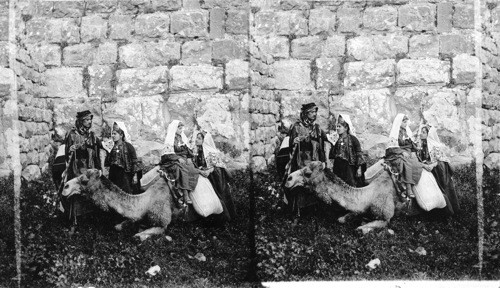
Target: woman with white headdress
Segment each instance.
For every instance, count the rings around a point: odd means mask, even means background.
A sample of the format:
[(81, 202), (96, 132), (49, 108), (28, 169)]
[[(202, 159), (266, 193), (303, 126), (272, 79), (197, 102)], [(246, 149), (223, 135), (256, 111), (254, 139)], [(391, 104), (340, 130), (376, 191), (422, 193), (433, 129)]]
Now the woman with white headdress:
[(132, 194), (133, 192), (133, 178), (137, 168), (137, 158), (135, 148), (126, 140), (130, 141), (130, 136), (127, 131), (125, 124), (117, 120), (113, 125), (111, 136), (114, 143), (113, 147), (108, 154), (105, 161), (105, 166), (109, 166), (109, 180), (121, 188), (124, 192)]
[(394, 167), (397, 167), (397, 171), (399, 172), (399, 180), (405, 184), (407, 196), (414, 197), (414, 186), (419, 182), (422, 172), (423, 164), (419, 162), (416, 153), (418, 151), (415, 143), (412, 138), (412, 133), (408, 125), (409, 118), (404, 113), (398, 113), (393, 122), (389, 137), (390, 143), (398, 144), (386, 149), (385, 159), (391, 162)]
[(412, 156), (416, 157), (416, 153), (418, 150), (413, 138), (413, 134), (409, 126), (409, 120), (408, 116), (400, 112), (395, 118), (390, 132), (390, 138), (397, 139), (399, 147), (404, 150), (406, 158)]
[(419, 157), (425, 165), (424, 168), (432, 173), (436, 181), (442, 192), (447, 204), (445, 208), (448, 214), (452, 215), (458, 212), (460, 208), (458, 198), (455, 191), (452, 177), (453, 175), (453, 170), (449, 164), (449, 160), (445, 153), (445, 145), (441, 142), (437, 133), (437, 129), (433, 126), (421, 124), (419, 130), (420, 138), (417, 143), (420, 148), (419, 153)]
[(209, 179), (215, 192), (222, 204), (224, 217), (229, 221), (236, 216), (235, 210), (230, 190), (229, 182), (231, 177), (229, 173), (227, 172), (225, 163), (222, 160), (222, 154), (216, 147), (212, 135), (208, 132), (204, 133), (199, 131), (196, 135), (195, 146), (196, 154), (194, 160), (194, 165), (198, 168), (200, 175)]
[(363, 156), (361, 146), (359, 141), (355, 135), (354, 128), (351, 122), (349, 115), (340, 114), (337, 123), (337, 130), (339, 137), (330, 153), (330, 158), (334, 158), (333, 172), (342, 179), (349, 185), (358, 187), (364, 185), (364, 173), (366, 170), (366, 163)]
[(192, 159), (194, 155), (192, 151), (188, 146), (188, 140), (183, 131), (184, 124), (178, 120), (173, 120), (169, 125), (167, 129), (167, 134), (165, 140), (165, 145), (170, 152), (162, 155), (161, 162), (160, 164), (167, 170), (171, 170), (175, 172), (176, 176), (175, 187), (183, 196), (184, 204), (193, 204), (189, 196), (189, 192), (191, 192), (195, 189), (198, 182), (198, 171), (194, 166)]

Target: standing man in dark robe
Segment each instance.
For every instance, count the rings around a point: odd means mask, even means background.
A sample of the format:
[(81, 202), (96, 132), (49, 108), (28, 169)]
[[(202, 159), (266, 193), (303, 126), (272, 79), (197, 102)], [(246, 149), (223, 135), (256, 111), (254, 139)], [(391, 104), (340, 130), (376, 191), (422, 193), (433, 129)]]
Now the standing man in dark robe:
[[(326, 134), (319, 126), (316, 122), (318, 109), (315, 103), (302, 104), (300, 119), (292, 125), (290, 132), (289, 145), (291, 151), (290, 160), (288, 167), (287, 175), (306, 166), (312, 161), (322, 161), (326, 167), (325, 141), (328, 141)], [(292, 188), (292, 191), (287, 191), (286, 196), (287, 200), (293, 211), (299, 212), (300, 208), (306, 207), (316, 203), (316, 199), (311, 194), (300, 191), (295, 191)]]
[[(66, 172), (66, 181), (70, 180), (82, 174), (87, 169), (93, 168), (102, 170), (100, 155), (101, 141), (95, 135), (93, 131), (91, 131), (93, 115), (88, 109), (77, 113), (76, 117), (75, 126), (67, 134), (64, 142), (67, 167)], [(73, 224), (76, 224), (76, 217), (92, 211), (92, 205), (85, 200), (81, 195), (73, 195), (66, 199), (62, 199), (63, 208)]]

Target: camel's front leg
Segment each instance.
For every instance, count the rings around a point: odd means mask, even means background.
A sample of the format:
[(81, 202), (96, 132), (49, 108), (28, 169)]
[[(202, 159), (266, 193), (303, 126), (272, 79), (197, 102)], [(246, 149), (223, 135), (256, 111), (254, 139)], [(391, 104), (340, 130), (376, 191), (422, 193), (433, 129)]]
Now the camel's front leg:
[(340, 223), (344, 224), (349, 221), (357, 215), (357, 213), (353, 212), (349, 212), (343, 216), (338, 218), (337, 221)]
[(379, 228), (383, 228), (387, 226), (388, 225), (388, 221), (382, 220), (375, 220), (364, 225), (357, 227), (356, 231), (357, 230), (361, 230), (363, 234), (366, 234), (370, 232), (375, 229)]
[(134, 235), (134, 237), (138, 237), (141, 241), (143, 241), (147, 239), (153, 235), (157, 235), (162, 234), (164, 233), (165, 229), (164, 227), (152, 227)]
[(122, 231), (126, 227), (134, 223), (132, 220), (128, 219), (114, 226), (114, 229), (118, 231)]

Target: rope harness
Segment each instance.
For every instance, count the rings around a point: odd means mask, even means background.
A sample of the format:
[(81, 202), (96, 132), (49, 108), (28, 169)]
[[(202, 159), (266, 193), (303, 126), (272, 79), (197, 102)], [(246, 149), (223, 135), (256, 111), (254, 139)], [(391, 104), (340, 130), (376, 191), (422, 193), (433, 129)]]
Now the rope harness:
[(396, 192), (398, 196), (401, 200), (405, 200), (405, 197), (404, 197), (400, 187), (399, 186), (397, 179), (398, 178), (400, 173), (393, 170), (391, 165), (390, 165), (385, 162), (384, 162), (381, 164), (384, 168), (384, 170), (388, 171), (394, 186), (396, 190)]

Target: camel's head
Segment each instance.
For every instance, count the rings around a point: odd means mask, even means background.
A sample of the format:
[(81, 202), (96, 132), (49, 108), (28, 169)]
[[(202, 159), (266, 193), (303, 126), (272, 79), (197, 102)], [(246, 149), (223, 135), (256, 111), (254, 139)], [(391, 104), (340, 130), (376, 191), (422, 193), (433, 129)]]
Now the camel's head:
[(290, 174), (286, 182), (285, 187), (289, 189), (296, 188), (294, 187), (301, 186), (313, 190), (318, 184), (324, 180), (324, 176), (323, 169), (324, 171), (323, 163), (319, 161), (312, 161), (305, 167)]
[(81, 175), (68, 181), (63, 188), (62, 192), (62, 196), (67, 197), (77, 194), (82, 194), (82, 192), (87, 191), (90, 185), (98, 180), (102, 174), (100, 170), (96, 169), (88, 169)]

